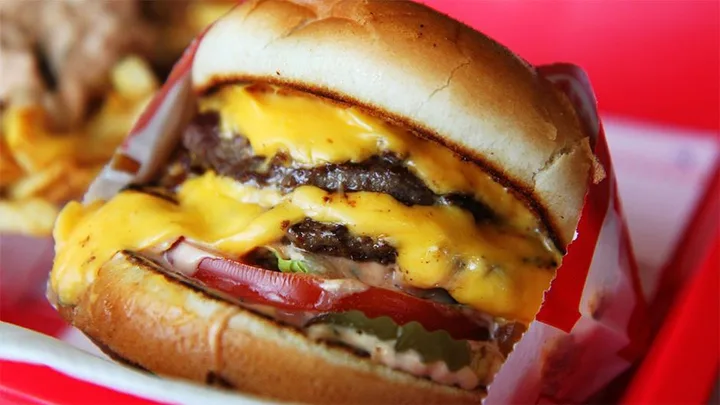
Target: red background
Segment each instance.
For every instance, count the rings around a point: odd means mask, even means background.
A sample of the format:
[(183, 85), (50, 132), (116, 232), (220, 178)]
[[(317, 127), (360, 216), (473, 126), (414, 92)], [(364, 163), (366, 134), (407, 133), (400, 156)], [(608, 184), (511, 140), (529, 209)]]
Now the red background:
[(710, 130), (716, 133), (720, 128), (720, 2), (714, 0), (600, 1), (473, 1), (423, 0), (427, 4), (451, 15), (495, 38), (533, 64), (542, 64), (563, 61), (575, 63), (587, 71), (596, 91), (601, 111), (666, 124)]
[[(505, 44), (533, 64), (567, 61), (583, 67), (588, 73), (597, 93), (600, 109), (605, 114), (619, 115), (669, 125), (702, 129), (716, 135), (720, 127), (720, 3), (715, 0), (639, 0), (633, 1), (567, 0), (545, 1), (423, 0), (428, 4), (477, 28)], [(689, 392), (697, 394), (691, 401), (702, 401), (709, 387), (696, 387), (704, 381), (690, 362), (680, 361), (684, 358), (706, 359), (711, 367), (718, 352), (708, 355), (707, 347), (717, 343), (717, 334), (692, 333), (697, 326), (711, 326), (707, 319), (718, 315), (704, 313), (706, 302), (682, 312), (677, 312), (668, 321), (666, 332), (662, 334), (646, 368), (640, 371), (629, 402), (652, 403), (661, 398), (672, 402), (690, 400)], [(132, 397), (76, 382), (51, 370), (41, 367), (1, 362), (0, 403), (81, 403), (139, 403)], [(704, 272), (707, 277), (698, 279), (688, 297), (717, 297), (717, 291), (699, 294), (700, 287), (717, 287), (717, 273)], [(32, 326), (50, 333), (61, 325), (51, 316), (38, 316)], [(717, 242), (714, 253), (705, 268), (717, 270)], [(6, 312), (1, 318), (6, 321), (14, 321)], [(688, 339), (697, 336), (706, 338), (704, 342)], [(672, 331), (691, 331), (681, 337)], [(35, 398), (26, 398), (26, 392), (33, 392)], [(717, 186), (712, 189), (713, 196), (719, 195)], [(718, 206), (716, 197), (708, 205)], [(695, 302), (691, 300), (684, 304), (692, 306)]]

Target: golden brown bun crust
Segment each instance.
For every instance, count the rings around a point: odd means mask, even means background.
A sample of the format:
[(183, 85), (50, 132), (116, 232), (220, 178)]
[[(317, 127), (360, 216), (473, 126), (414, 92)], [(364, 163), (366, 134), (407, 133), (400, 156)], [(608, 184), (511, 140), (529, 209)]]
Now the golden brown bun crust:
[(408, 404), (427, 403), (479, 403), (485, 392), (479, 390), (471, 392), (443, 386), (377, 365), (343, 350), (312, 342), (293, 329), (282, 326), (238, 307), (209, 297), (155, 271), (150, 263), (120, 252), (101, 269), (97, 278), (76, 306), (72, 307), (58, 305), (62, 316), (87, 335), (109, 354), (157, 374), (173, 376), (232, 388), (252, 394), (281, 400), (319, 404), (376, 403)]
[(219, 83), (240, 80), (263, 80), (297, 87), (330, 97), (352, 102), (417, 128), (422, 135), (436, 140), (472, 158), (533, 202), (563, 246), (570, 242), (576, 228), (588, 183), (592, 156), (588, 139), (582, 132), (576, 113), (567, 99), (531, 67), (507, 49), (480, 33), (425, 6), (408, 1), (363, 0), (248, 0), (216, 24), (206, 35), (197, 52), (192, 73), (195, 88), (201, 91)]

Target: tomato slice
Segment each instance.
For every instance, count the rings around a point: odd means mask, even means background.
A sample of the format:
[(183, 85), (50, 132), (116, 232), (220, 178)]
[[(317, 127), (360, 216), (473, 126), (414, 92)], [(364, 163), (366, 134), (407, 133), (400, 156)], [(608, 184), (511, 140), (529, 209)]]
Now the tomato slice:
[[(327, 280), (310, 275), (295, 273), (284, 273), (263, 269), (227, 259), (205, 258), (199, 262), (197, 271), (191, 277), (201, 282), (209, 288), (215, 289), (238, 299), (254, 303), (270, 305), (280, 309), (312, 311), (322, 313), (358, 310), (370, 317), (388, 316), (401, 326), (412, 321), (417, 321), (429, 331), (444, 330), (457, 339), (484, 340), (488, 338), (489, 333), (487, 325), (473, 318), (456, 307), (418, 298), (404, 293), (365, 285), (361, 288), (351, 288), (346, 291), (328, 287)], [(347, 280), (352, 283), (357, 280)]]

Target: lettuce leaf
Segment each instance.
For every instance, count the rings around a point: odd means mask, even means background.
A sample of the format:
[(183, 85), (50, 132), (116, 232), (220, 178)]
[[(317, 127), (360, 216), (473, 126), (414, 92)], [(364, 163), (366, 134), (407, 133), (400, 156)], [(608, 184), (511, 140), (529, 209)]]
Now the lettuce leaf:
[(270, 247), (264, 247), (267, 249), (276, 257), (277, 261), (278, 268), (281, 272), (286, 273), (304, 273), (306, 274), (310, 272), (310, 267), (305, 261), (299, 260), (286, 259), (281, 256), (279, 252), (275, 249)]

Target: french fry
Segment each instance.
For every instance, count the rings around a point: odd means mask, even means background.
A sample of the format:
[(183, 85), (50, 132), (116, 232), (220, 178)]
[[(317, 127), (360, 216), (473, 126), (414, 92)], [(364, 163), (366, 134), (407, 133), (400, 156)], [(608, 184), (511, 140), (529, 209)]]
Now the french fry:
[(0, 201), (0, 233), (11, 233), (38, 236), (46, 236), (51, 234), (54, 222), (59, 210), (57, 206), (41, 198), (33, 198), (22, 201)]
[(138, 117), (159, 87), (158, 83), (148, 65), (139, 58), (132, 56), (123, 60), (114, 68), (112, 73), (114, 89), (107, 97), (105, 102), (97, 115), (92, 118), (87, 125), (85, 131), (87, 135), (86, 140), (77, 154), (77, 161), (83, 164), (94, 164), (108, 161), (117, 146), (125, 137)]
[(49, 193), (49, 189), (55, 186), (56, 182), (58, 187), (63, 187), (62, 179), (65, 171), (61, 162), (41, 171), (37, 171), (26, 176), (11, 186), (7, 188), (6, 195), (12, 200), (18, 201), (28, 199), (35, 197), (44, 197), (44, 194)]
[(158, 90), (159, 84), (149, 65), (142, 59), (136, 56), (129, 56), (120, 61), (112, 70), (111, 76), (114, 89), (121, 97), (129, 99), (143, 99)]
[(188, 19), (191, 27), (194, 32), (198, 32), (217, 20), (229, 11), (235, 4), (235, 2), (229, 1), (203, 1), (192, 3), (188, 6)]
[(75, 198), (79, 197), (100, 168), (98, 167), (80, 167), (69, 161), (59, 161), (46, 169), (29, 175), (7, 188), (7, 196), (12, 200), (19, 201), (32, 198), (41, 198), (55, 204), (61, 204)]
[[(17, 103), (18, 99), (0, 111), (0, 233), (20, 233), (36, 235), (49, 235), (60, 206), (70, 200), (80, 198), (104, 164), (111, 159), (116, 148), (126, 136), (139, 116), (161, 85), (148, 60), (129, 54), (119, 61), (109, 73), (111, 87), (104, 96), (101, 107), (80, 127), (71, 132), (55, 133), (48, 126), (48, 119), (42, 105)], [(190, 1), (185, 9), (166, 22), (158, 52), (164, 53), (153, 58), (154, 64), (166, 57), (170, 64), (197, 33), (230, 9), (235, 1)]]
[(98, 170), (98, 166), (108, 161), (116, 148), (129, 131), (132, 125), (158, 88), (159, 84), (148, 64), (137, 57), (131, 56), (119, 62), (112, 71), (112, 81), (114, 86), (97, 114), (91, 118), (83, 130), (72, 133), (53, 134), (47, 130), (44, 112), (39, 105), (11, 106), (3, 115), (3, 142), (0, 147), (0, 170), (2, 186), (7, 187), (6, 197), (16, 201), (39, 196), (57, 204), (80, 196)]
[(22, 169), (16, 162), (8, 148), (5, 144), (4, 140), (0, 140), (0, 187), (4, 187), (20, 179), (24, 175), (24, 171)]
[(45, 128), (45, 114), (40, 106), (11, 106), (5, 113), (3, 118), (3, 132), (7, 146), (14, 159), (26, 173), (35, 173), (48, 167), (58, 160), (72, 156), (76, 147), (77, 135), (73, 134), (53, 135), (47, 132)]

